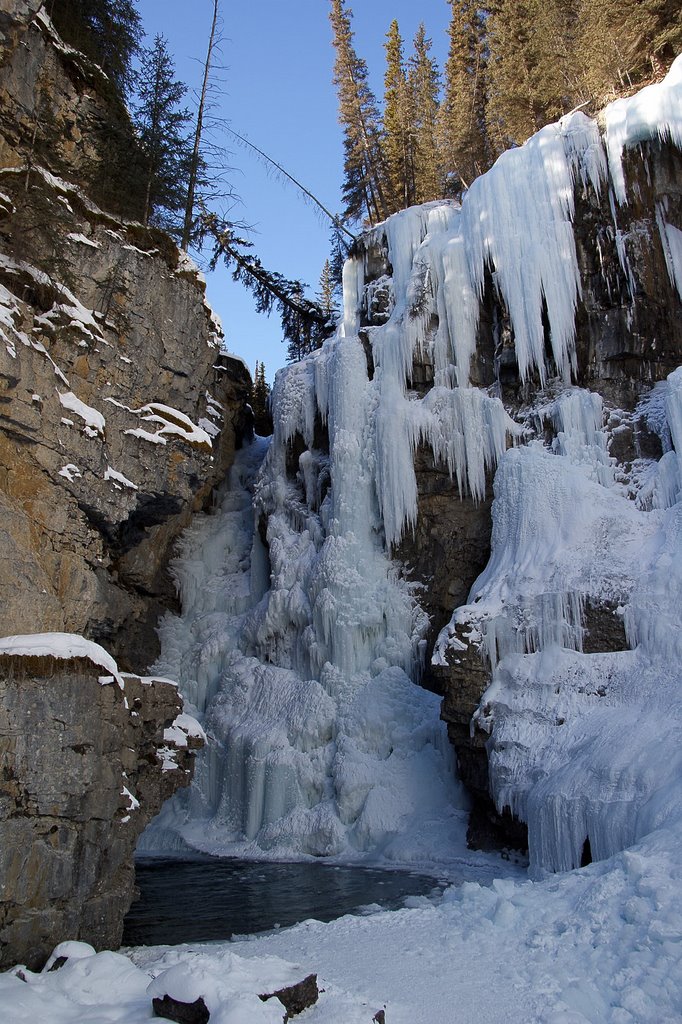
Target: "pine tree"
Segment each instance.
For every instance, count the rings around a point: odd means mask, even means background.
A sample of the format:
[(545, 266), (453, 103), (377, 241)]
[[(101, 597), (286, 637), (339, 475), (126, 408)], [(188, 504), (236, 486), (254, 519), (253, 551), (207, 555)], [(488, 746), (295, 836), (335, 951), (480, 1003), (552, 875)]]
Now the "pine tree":
[(579, 0), (578, 46), (579, 60), (589, 92), (601, 102), (632, 86), (648, 75), (660, 73), (682, 49), (682, 20), (676, 0), (621, 0)]
[(386, 68), (384, 80), (383, 144), (390, 185), (390, 200), (391, 212), (408, 207), (414, 203), (415, 188), (414, 181), (414, 148), (413, 129), (414, 117), (403, 57), (403, 44), (397, 20), (393, 20), (386, 37)]
[(533, 0), (534, 16), (534, 40), (536, 52), (536, 68), (533, 80), (534, 90), (540, 104), (544, 124), (556, 120), (587, 98), (579, 62), (576, 58), (578, 26), (578, 0)]
[(351, 24), (352, 10), (345, 8), (345, 0), (332, 0), (330, 19), (333, 30), (333, 44), (336, 51), (333, 82), (337, 89), (339, 104), (339, 123), (343, 126), (344, 174), (343, 195), (346, 206), (345, 215), (350, 221), (360, 221), (365, 215), (372, 224), (382, 219), (391, 211), (388, 196), (388, 178), (381, 144), (380, 121), (376, 100), (368, 84), (367, 64), (355, 54)]
[(142, 221), (179, 234), (178, 214), (185, 206), (189, 170), (190, 148), (184, 131), (190, 118), (188, 111), (178, 107), (186, 92), (186, 86), (175, 80), (173, 61), (168, 51), (167, 39), (157, 34), (152, 47), (143, 51), (138, 82), (138, 97), (135, 112), (135, 122), (144, 156), (145, 180), (145, 200)]
[(63, 39), (95, 60), (110, 78), (122, 97), (131, 92), (134, 82), (133, 61), (138, 51), (143, 34), (140, 17), (133, 0), (53, 0), (47, 9)]
[(515, 143), (519, 144), (544, 125), (571, 109), (583, 96), (580, 74), (576, 72), (575, 41), (577, 26), (577, 0), (502, 0), (494, 6), (487, 22), (490, 54), (489, 77), (488, 128), (498, 152)]
[(271, 390), (266, 381), (265, 372), (265, 366), (263, 362), (256, 361), (251, 397), (251, 404), (254, 417), (255, 432), (261, 436), (267, 436), (272, 433), (272, 420), (269, 403)]
[(444, 94), (439, 113), (438, 131), (443, 195), (453, 194), (469, 186), (475, 177), (489, 168), (492, 156), (486, 125), (486, 54), (484, 42), (484, 26), (480, 7), (472, 0), (447, 0), (451, 7), (451, 18), (449, 28), (449, 48), (445, 71)]
[(414, 151), (414, 170), (415, 202), (420, 203), (439, 198), (441, 194), (438, 153), (437, 130), (439, 102), (440, 77), (436, 62), (430, 57), (431, 41), (426, 36), (423, 22), (419, 27), (414, 40), (414, 52), (409, 61), (408, 85), (412, 99)]
[(318, 289), (316, 296), (317, 303), (323, 312), (331, 321), (335, 321), (339, 315), (339, 306), (337, 301), (338, 289), (338, 284), (334, 277), (331, 263), (328, 258), (324, 264), (320, 277)]
[(532, 13), (528, 0), (500, 0), (493, 6), (487, 22), (489, 51), (489, 91), (487, 113), (488, 130), (497, 152), (501, 152), (513, 144), (522, 142), (542, 126), (542, 111), (534, 104), (532, 79), (535, 63), (531, 42), (533, 28)]
[(144, 204), (143, 168), (137, 139), (131, 125), (126, 102), (132, 91), (135, 79), (134, 62), (142, 35), (141, 23), (134, 0), (50, 0), (45, 7), (63, 39), (99, 65), (108, 77), (108, 85), (98, 80), (97, 87), (100, 96), (106, 101), (107, 117), (95, 119), (92, 124), (88, 147), (83, 153), (70, 155), (65, 161), (59, 145), (50, 144), (50, 153), (42, 156), (49, 166), (68, 177), (77, 169), (79, 183), (102, 208), (124, 218), (140, 219)]
[(330, 235), (330, 254), (329, 261), (331, 278), (337, 291), (340, 292), (342, 285), (344, 264), (351, 254), (352, 246), (348, 239), (348, 235), (335, 225), (332, 229)]
[(267, 270), (258, 257), (251, 253), (252, 244), (238, 234), (236, 225), (220, 219), (213, 213), (206, 213), (201, 216), (200, 245), (207, 237), (212, 239), (213, 250), (209, 265), (212, 271), (221, 258), (232, 271), (233, 280), (242, 284), (253, 293), (257, 312), (268, 314), (275, 308), (279, 311), (284, 341), (288, 344), (288, 358), (296, 360), (322, 345), (324, 339), (333, 332), (334, 323), (317, 303), (305, 298), (303, 282), (288, 279), (278, 272)]

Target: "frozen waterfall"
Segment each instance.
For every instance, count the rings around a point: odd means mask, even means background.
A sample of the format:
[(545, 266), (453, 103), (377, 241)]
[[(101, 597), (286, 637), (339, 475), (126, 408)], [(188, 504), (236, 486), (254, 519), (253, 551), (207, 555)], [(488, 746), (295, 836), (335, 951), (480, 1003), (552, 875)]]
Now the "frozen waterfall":
[[(492, 558), (441, 637), (434, 658), (444, 665), (459, 625), (491, 666), (492, 682), (477, 714), (477, 725), (490, 733), (489, 756), (493, 797), (528, 822), (534, 870), (574, 867), (588, 836), (595, 858), (619, 850), (672, 813), (671, 782), (680, 758), (666, 755), (655, 784), (646, 766), (657, 729), (666, 751), (678, 721), (664, 710), (675, 703), (679, 634), (669, 610), (680, 603), (681, 389), (678, 371), (652, 393), (647, 414), (657, 420), (667, 454), (643, 479), (622, 480), (609, 453), (608, 417), (598, 396), (575, 387), (575, 312), (581, 289), (572, 222), (576, 187), (596, 196), (608, 188), (618, 245), (617, 206), (623, 202), (621, 149), (662, 133), (679, 140), (680, 59), (666, 81), (653, 88), (663, 123), (636, 96), (606, 111), (606, 145), (596, 123), (578, 111), (548, 126), (474, 182), (461, 204), (433, 203), (401, 212), (370, 231), (344, 270), (344, 318), (321, 350), (278, 373), (273, 392), (274, 436), (241, 449), (213, 514), (199, 517), (187, 532), (174, 568), (183, 610), (161, 623), (162, 655), (154, 670), (177, 679), (191, 711), (201, 719), (209, 739), (189, 794), (176, 796), (143, 836), (143, 848), (189, 845), (205, 851), (263, 857), (382, 858), (405, 864), (451, 860), (464, 846), (467, 802), (456, 779), (437, 698), (416, 685), (425, 648), (426, 618), (391, 552), (418, 519), (414, 450), (426, 445), (463, 494), (480, 501), (494, 473)], [(472, 382), (483, 292), (490, 280), (507, 313), (521, 381), (538, 380), (542, 391), (520, 423), (510, 418), (495, 387), (479, 388)], [(585, 613), (590, 603), (607, 603), (624, 625), (628, 646), (612, 654), (584, 654)], [(682, 247), (662, 208), (657, 224), (671, 280), (678, 282)], [(410, 386), (415, 357), (433, 366), (433, 387), (421, 396)], [(650, 701), (634, 729), (637, 686)], [(386, 299), (380, 317), (370, 315)]]

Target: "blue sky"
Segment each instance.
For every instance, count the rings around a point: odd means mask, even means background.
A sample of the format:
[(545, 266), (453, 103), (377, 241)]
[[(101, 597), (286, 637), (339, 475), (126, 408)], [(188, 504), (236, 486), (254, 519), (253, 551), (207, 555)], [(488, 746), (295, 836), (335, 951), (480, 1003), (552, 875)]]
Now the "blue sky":
[[(332, 76), (334, 56), (326, 0), (221, 0), (224, 22), (219, 116), (269, 154), (306, 185), (333, 212), (341, 209), (342, 143)], [(329, 248), (329, 229), (311, 206), (305, 204), (293, 186), (281, 184), (253, 155), (228, 138), (232, 185), (242, 201), (230, 215), (253, 226), (252, 241), (265, 266), (307, 283), (314, 295)], [(446, 0), (355, 0), (352, 6), (356, 50), (367, 61), (374, 90), (379, 98), (383, 91), (385, 34), (392, 19), (397, 17), (408, 55), (419, 22), (423, 20), (441, 67), (447, 51), (446, 32), (450, 10)], [(244, 357), (252, 371), (256, 360), (264, 360), (269, 381), (287, 357), (276, 312), (269, 318), (255, 313), (250, 293), (232, 282), (226, 270), (208, 275), (207, 293), (212, 305), (221, 316), (229, 349)], [(200, 80), (212, 13), (212, 0), (139, 0), (138, 5), (149, 45), (157, 32), (166, 36), (175, 61), (177, 78), (196, 88)]]

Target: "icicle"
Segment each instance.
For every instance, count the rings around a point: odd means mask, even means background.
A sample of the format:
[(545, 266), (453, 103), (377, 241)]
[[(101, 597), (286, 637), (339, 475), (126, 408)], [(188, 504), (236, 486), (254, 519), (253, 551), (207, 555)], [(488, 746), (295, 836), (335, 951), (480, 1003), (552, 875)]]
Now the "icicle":
[(678, 294), (682, 299), (682, 231), (666, 221), (664, 208), (661, 202), (656, 204), (656, 219), (669, 277), (672, 284), (677, 288)]
[(574, 180), (576, 173), (596, 181), (597, 163), (593, 158), (582, 166), (578, 156), (581, 147), (596, 146), (593, 132), (576, 131), (574, 119), (568, 120), (564, 129), (561, 122), (542, 129), (519, 149), (504, 153), (489, 172), (475, 180), (462, 205), (462, 230), (466, 238), (473, 286), (480, 296), (487, 264), (493, 267), (497, 287), (508, 308), (513, 327), (517, 358), (522, 380), (536, 367), (544, 384), (546, 373), (544, 350), (543, 302), (547, 310), (553, 356), (559, 373), (567, 382), (575, 370), (574, 315), (581, 288), (572, 226)]
[(607, 438), (603, 426), (603, 408), (601, 396), (595, 392), (576, 388), (561, 393), (554, 402), (543, 410), (545, 416), (551, 419), (557, 432), (552, 450), (576, 464), (582, 464), (592, 468), (594, 478), (604, 486), (612, 486), (614, 478), (614, 460), (609, 456)]
[(287, 368), (286, 387), (283, 381), (283, 375), (281, 371), (276, 374), (273, 387), (272, 404), (275, 441), (278, 445), (285, 444), (294, 437), (297, 432), (303, 437), (307, 445), (312, 446), (316, 406), (315, 389), (315, 368), (313, 362), (309, 357)]

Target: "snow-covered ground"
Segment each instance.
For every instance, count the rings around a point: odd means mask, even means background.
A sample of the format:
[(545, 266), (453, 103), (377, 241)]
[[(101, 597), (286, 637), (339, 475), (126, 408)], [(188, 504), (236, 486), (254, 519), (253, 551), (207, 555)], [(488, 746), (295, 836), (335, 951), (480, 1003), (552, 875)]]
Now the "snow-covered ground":
[(123, 954), (103, 953), (69, 963), (55, 973), (0, 975), (0, 1004), (6, 1024), (141, 1024), (152, 1019), (151, 996), (167, 992), (190, 1001), (202, 993), (211, 1012), (211, 1024), (253, 1024), (282, 1021), (282, 1007), (257, 1000), (257, 995), (316, 972), (321, 993), (317, 1005), (300, 1015), (301, 1024), (371, 1024), (374, 1013), (385, 1007), (387, 1024), (429, 1024), (450, 1021), (465, 1024), (668, 1024), (682, 1020), (682, 868), (679, 853), (682, 831), (678, 828), (653, 832), (644, 842), (606, 861), (540, 882), (500, 880), (491, 887), (470, 883), (447, 890), (439, 907), (417, 897), (409, 909), (340, 919), (327, 925), (314, 921), (242, 941), (188, 946), (139, 948)]

